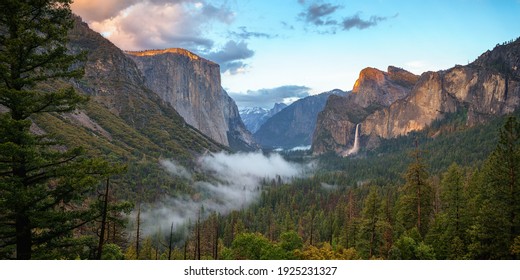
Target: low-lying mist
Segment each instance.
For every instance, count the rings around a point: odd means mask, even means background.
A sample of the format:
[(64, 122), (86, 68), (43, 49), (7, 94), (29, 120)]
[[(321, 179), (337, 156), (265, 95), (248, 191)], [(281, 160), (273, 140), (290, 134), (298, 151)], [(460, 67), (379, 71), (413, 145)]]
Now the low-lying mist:
[(223, 152), (213, 154), (206, 154), (198, 159), (196, 168), (198, 173), (202, 173), (207, 180), (196, 180), (193, 172), (171, 160), (163, 160), (159, 163), (172, 175), (188, 181), (197, 194), (193, 196), (169, 197), (157, 203), (143, 207), (140, 215), (142, 234), (149, 235), (159, 231), (168, 232), (172, 224), (177, 231), (181, 230), (183, 235), (187, 234), (189, 224), (194, 224), (199, 218), (203, 219), (212, 213), (226, 214), (233, 210), (237, 210), (248, 206), (257, 200), (262, 190), (261, 185), (262, 181), (280, 180), (287, 183), (294, 178), (308, 176), (314, 169), (313, 164), (300, 164), (287, 161), (277, 153), (265, 155), (260, 152), (231, 154)]

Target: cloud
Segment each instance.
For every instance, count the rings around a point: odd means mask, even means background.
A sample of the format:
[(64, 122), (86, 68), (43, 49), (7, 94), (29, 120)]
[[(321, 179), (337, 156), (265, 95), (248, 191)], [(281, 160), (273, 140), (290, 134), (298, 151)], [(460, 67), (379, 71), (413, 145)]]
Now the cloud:
[(175, 161), (171, 160), (161, 160), (160, 163), (169, 173), (175, 176), (190, 180), (192, 179), (192, 175), (191, 174), (187, 169), (180, 165)]
[[(189, 196), (183, 196), (175, 198), (169, 197), (158, 203), (150, 205), (142, 205), (141, 218), (142, 231), (144, 235), (150, 235), (160, 230), (165, 231), (169, 230), (172, 223), (176, 229), (183, 229), (183, 234), (187, 235), (186, 228), (188, 223), (194, 223), (200, 215), (202, 219), (215, 212), (222, 214), (226, 214), (233, 210), (237, 210), (248, 206), (253, 202), (257, 200), (261, 192), (261, 180), (279, 179), (283, 182), (287, 182), (294, 178), (304, 176), (312, 172), (314, 168), (312, 164), (306, 165), (292, 163), (285, 160), (278, 154), (265, 155), (260, 152), (231, 154), (222, 152), (213, 154), (207, 154), (198, 159), (199, 167), (206, 177), (213, 177), (214, 180), (190, 182), (197, 195)], [(136, 212), (130, 220), (135, 221)], [(177, 169), (182, 166), (175, 164)], [(167, 163), (172, 161), (162, 161)]]
[(337, 25), (337, 21), (336, 21), (327, 17), (336, 12), (341, 6), (337, 5), (333, 5), (329, 3), (324, 3), (322, 4), (313, 4), (308, 7), (305, 11), (299, 14), (299, 17), (305, 21), (305, 22), (313, 24), (317, 26), (328, 25)]
[(238, 29), (241, 31), (237, 32), (232, 31), (228, 33), (231, 37), (243, 40), (247, 40), (251, 38), (261, 38), (270, 39), (275, 38), (278, 36), (265, 33), (257, 32), (251, 32), (247, 30), (247, 27), (243, 26), (241, 26)]
[(250, 58), (254, 55), (254, 51), (248, 48), (248, 44), (243, 41), (239, 42), (232, 40), (227, 42), (221, 50), (214, 52), (207, 53), (205, 57), (219, 64), (220, 64), (222, 74), (228, 70), (231, 74), (235, 74), (242, 70), (247, 66), (242, 60)]
[(77, 14), (81, 16), (85, 20), (89, 22), (94, 21), (101, 21), (112, 18), (116, 16), (122, 11), (131, 6), (139, 2), (139, 0), (121, 0), (117, 1), (115, 0), (111, 1), (103, 0), (75, 0), (71, 5), (72, 10)]
[(128, 1), (76, 0), (72, 7), (73, 11), (81, 16), (95, 30), (103, 35), (123, 50), (159, 49), (173, 47), (181, 47), (197, 52), (209, 51), (213, 47), (214, 43), (205, 33), (209, 26), (216, 23), (229, 24), (234, 20), (235, 14), (225, 6), (215, 6), (203, 0), (198, 1), (192, 0), (150, 0), (142, 1), (132, 0)]
[(411, 72), (416, 74), (419, 75), (424, 72), (429, 70), (433, 67), (431, 63), (427, 61), (423, 60), (412, 60), (414, 61), (409, 61), (403, 64), (405, 65), (407, 70), (411, 71)]
[(294, 25), (288, 23), (284, 21), (283, 21), (281, 22), (280, 22), (282, 26), (284, 29), (293, 30), (295, 29)]
[(254, 51), (248, 48), (247, 40), (254, 37), (259, 38), (273, 38), (270, 34), (248, 31), (246, 27), (240, 27), (239, 31), (231, 34), (237, 38), (239, 42), (232, 40), (219, 47), (208, 35), (216, 23), (228, 25), (234, 21), (236, 14), (225, 5), (215, 5), (206, 0), (147, 0), (143, 1), (135, 0), (124, 1), (118, 0), (109, 1), (101, 0), (77, 0), (72, 7), (74, 12), (82, 16), (93, 29), (100, 33), (120, 48), (124, 50), (136, 50), (161, 49), (173, 47), (184, 48), (201, 55), (220, 64), (222, 73), (236, 74), (244, 71), (248, 67), (244, 60), (254, 56)]
[(262, 89), (251, 91), (251, 90), (246, 93), (229, 93), (230, 95), (236, 102), (238, 107), (242, 108), (247, 107), (255, 107), (272, 108), (275, 103), (284, 103), (284, 101), (299, 99), (310, 95), (310, 88), (304, 86), (288, 85), (275, 88), (267, 89)]
[(308, 24), (305, 28), (307, 32), (309, 25), (314, 28), (309, 30), (322, 34), (336, 34), (340, 30), (347, 31), (353, 28), (356, 28), (361, 30), (378, 25), (381, 22), (399, 16), (397, 15), (390, 17), (384, 17), (376, 15), (373, 15), (367, 20), (360, 18), (360, 12), (351, 16), (341, 18), (337, 15), (339, 10), (344, 7), (340, 5), (333, 5), (333, 4), (320, 1), (315, 1), (310, 4), (305, 4), (309, 2), (300, 0), (297, 2), (306, 8), (298, 15), (298, 19), (303, 21)]
[(140, 3), (159, 5), (172, 4), (195, 3), (202, 2), (195, 0), (74, 0), (71, 7), (74, 12), (79, 15), (85, 20), (89, 22), (94, 21), (101, 21), (115, 17), (126, 9)]
[(323, 189), (328, 190), (334, 190), (339, 188), (340, 187), (336, 185), (332, 185), (322, 182), (320, 184)]
[(349, 30), (353, 28), (356, 28), (361, 30), (378, 25), (379, 22), (386, 21), (389, 17), (372, 16), (368, 19), (370, 20), (365, 20), (361, 19), (359, 13), (350, 17), (344, 18), (342, 22), (342, 26), (343, 30)]
[(222, 22), (229, 24), (233, 22), (235, 16), (233, 12), (232, 12), (223, 5), (221, 7), (217, 7), (210, 4), (207, 4), (202, 7), (202, 15), (207, 18), (213, 19), (217, 19)]

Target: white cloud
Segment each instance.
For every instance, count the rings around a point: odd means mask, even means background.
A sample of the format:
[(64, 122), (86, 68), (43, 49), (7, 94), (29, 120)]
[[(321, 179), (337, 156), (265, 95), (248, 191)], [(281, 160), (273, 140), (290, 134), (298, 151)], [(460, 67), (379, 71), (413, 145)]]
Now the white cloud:
[(432, 68), (431, 64), (423, 60), (414, 60), (405, 63), (405, 68), (411, 72), (419, 75), (426, 71), (430, 70)]
[(175, 176), (176, 176), (190, 180), (192, 179), (192, 176), (190, 172), (185, 168), (179, 164), (175, 161), (171, 160), (161, 160), (160, 163), (169, 173)]
[(224, 6), (216, 7), (204, 1), (182, 0), (168, 1), (164, 0), (130, 1), (112, 1), (98, 0), (90, 1), (84, 0), (75, 2), (72, 6), (73, 11), (81, 16), (95, 30), (104, 35), (121, 49), (130, 50), (160, 49), (172, 47), (186, 48), (195, 51), (209, 51), (213, 45), (213, 41), (206, 36), (205, 31), (209, 25), (217, 23), (230, 24), (234, 19), (234, 13)]

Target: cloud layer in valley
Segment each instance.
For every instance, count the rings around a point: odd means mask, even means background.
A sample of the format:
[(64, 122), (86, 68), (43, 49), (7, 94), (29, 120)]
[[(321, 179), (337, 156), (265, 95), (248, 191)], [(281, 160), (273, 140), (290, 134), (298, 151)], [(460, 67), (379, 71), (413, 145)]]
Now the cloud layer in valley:
[(191, 173), (175, 161), (167, 160), (161, 161), (161, 165), (173, 176), (191, 180), (190, 184), (198, 195), (192, 197), (188, 196), (173, 198), (167, 198), (159, 203), (143, 207), (141, 215), (143, 234), (150, 235), (159, 230), (168, 231), (173, 222), (175, 229), (185, 228), (189, 222), (194, 223), (198, 218), (199, 214), (206, 215), (216, 212), (222, 214), (245, 207), (258, 199), (261, 191), (260, 187), (262, 180), (279, 179), (286, 182), (296, 177), (306, 176), (313, 168), (312, 164), (306, 165), (292, 163), (285, 160), (278, 154), (265, 155), (260, 152), (231, 154), (222, 152), (214, 154), (207, 154), (199, 158), (198, 163), (201, 172), (214, 178), (210, 181), (194, 181)]

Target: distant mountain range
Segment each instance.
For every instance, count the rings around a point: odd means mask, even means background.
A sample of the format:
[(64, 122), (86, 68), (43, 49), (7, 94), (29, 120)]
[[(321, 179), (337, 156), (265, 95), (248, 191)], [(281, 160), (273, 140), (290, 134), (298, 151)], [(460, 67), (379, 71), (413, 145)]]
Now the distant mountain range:
[(255, 133), (267, 120), (279, 112), (283, 109), (287, 107), (287, 105), (283, 103), (275, 103), (274, 107), (270, 109), (260, 108), (262, 107), (244, 108), (239, 111), (240, 115), (246, 127), (251, 133)]
[(315, 127), (318, 113), (324, 109), (327, 99), (332, 95), (345, 96), (349, 93), (336, 89), (331, 91), (311, 96), (306, 97), (296, 101), (279, 112), (267, 120), (253, 135), (255, 140), (264, 148), (284, 148), (288, 149), (299, 146), (307, 146), (311, 145), (312, 137)]

